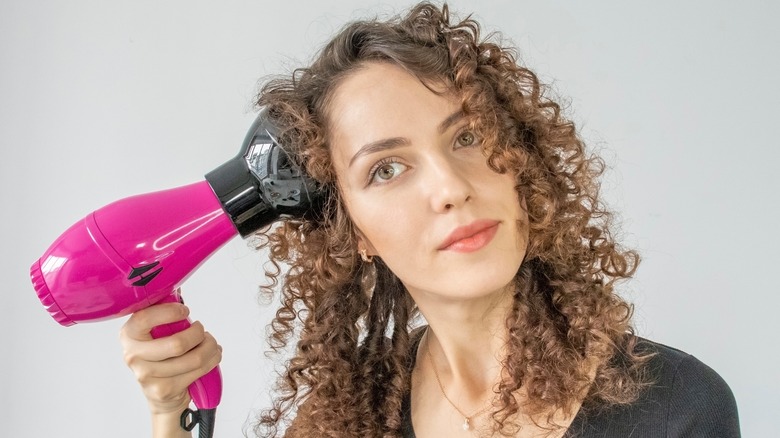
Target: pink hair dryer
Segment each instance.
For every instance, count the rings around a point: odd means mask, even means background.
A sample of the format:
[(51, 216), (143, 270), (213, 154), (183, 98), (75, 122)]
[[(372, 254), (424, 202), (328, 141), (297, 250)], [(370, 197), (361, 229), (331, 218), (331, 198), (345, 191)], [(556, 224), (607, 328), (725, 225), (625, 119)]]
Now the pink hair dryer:
[[(181, 301), (176, 290), (208, 257), (237, 234), (245, 237), (283, 216), (302, 217), (318, 212), (323, 200), (322, 191), (295, 164), (275, 139), (274, 130), (263, 110), (257, 117), (245, 139), (241, 152), (233, 159), (207, 174), (204, 181), (172, 189), (129, 197), (107, 205), (91, 213), (64, 232), (32, 266), (30, 272), (33, 285), (42, 303), (56, 321), (66, 326), (81, 322), (97, 321), (124, 316), (157, 303)], [(222, 388), (220, 371), (217, 367), (192, 384), (188, 390), (199, 411), (184, 411), (181, 425), (189, 431), (200, 422), (200, 437), (212, 435), (215, 410), (220, 401)], [(152, 335), (156, 338), (173, 334), (190, 326), (189, 320), (154, 327)]]

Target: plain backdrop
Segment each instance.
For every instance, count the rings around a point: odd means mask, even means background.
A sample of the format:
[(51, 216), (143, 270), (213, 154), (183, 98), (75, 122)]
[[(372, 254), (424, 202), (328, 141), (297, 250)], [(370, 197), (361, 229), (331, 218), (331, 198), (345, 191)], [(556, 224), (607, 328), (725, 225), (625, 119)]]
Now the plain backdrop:
[[(28, 268), (62, 231), (89, 212), (122, 197), (191, 183), (234, 156), (254, 116), (251, 103), (260, 78), (302, 65), (348, 20), (403, 11), (410, 3), (258, 1), (4, 1), (0, 5), (0, 187), (2, 297), (0, 327), (0, 431), (8, 437), (136, 437), (149, 435), (147, 408), (139, 387), (123, 362), (118, 336), (123, 319), (64, 328), (55, 323), (38, 301), (28, 278)], [(450, 3), (453, 11), (474, 12), (486, 31), (501, 30), (507, 43), (519, 45), (522, 59), (560, 96), (587, 143), (603, 155), (611, 167), (604, 179), (605, 200), (621, 214), (621, 240), (645, 256), (636, 278), (623, 286), (621, 293), (636, 304), (635, 323), (639, 334), (687, 351), (717, 370), (733, 388), (739, 405), (744, 437), (774, 436), (780, 384), (778, 369), (778, 246), (777, 119), (780, 102), (778, 4), (770, 1), (537, 2), (460, 0)], [(183, 287), (193, 318), (201, 320), (223, 345), (224, 399), (218, 413), (217, 436), (241, 436), (268, 401), (276, 364), (265, 356), (265, 328), (276, 306), (257, 303), (265, 257), (237, 237), (206, 263)]]

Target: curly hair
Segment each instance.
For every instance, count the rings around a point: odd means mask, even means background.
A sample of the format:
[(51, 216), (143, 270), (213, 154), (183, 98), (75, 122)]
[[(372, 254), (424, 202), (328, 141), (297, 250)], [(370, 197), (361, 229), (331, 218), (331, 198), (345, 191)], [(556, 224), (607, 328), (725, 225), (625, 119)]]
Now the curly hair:
[[(640, 259), (636, 252), (619, 247), (612, 236), (611, 214), (599, 199), (599, 177), (605, 167), (599, 157), (588, 154), (575, 128), (532, 71), (518, 64), (515, 51), (501, 46), (494, 36), (482, 39), (478, 22), (470, 18), (451, 24), (447, 6), (420, 3), (401, 18), (352, 22), (327, 44), (309, 68), (295, 70), (291, 77), (268, 80), (258, 94), (257, 105), (264, 107), (279, 130), (279, 139), (329, 194), (323, 213), (316, 218), (303, 220), (290, 219), (261, 234), (260, 246), (269, 248), (272, 267), (266, 270), (271, 282), (261, 288), (270, 295), (280, 288), (282, 303), (270, 325), (269, 339), (274, 352), (282, 351), (293, 337), (299, 340), (279, 379), (274, 406), (261, 414), (254, 430), (260, 436), (329, 437), (401, 436), (401, 405), (410, 388), (411, 330), (420, 313), (401, 282), (378, 257), (373, 264), (359, 263), (355, 228), (341, 199), (331, 159), (327, 121), (329, 99), (342, 80), (370, 61), (398, 65), (427, 85), (444, 83), (448, 92), (460, 99), (463, 112), (472, 119), (483, 140), (488, 163), (496, 172), (515, 174), (517, 190), (527, 209), (529, 238), (526, 256), (515, 277), (513, 306), (506, 320), (508, 353), (502, 365), (507, 377), (498, 386), (500, 405), (492, 414), (495, 431), (506, 435), (516, 431), (511, 418), (521, 410), (532, 417), (558, 410), (572, 414), (585, 388), (589, 388), (588, 405), (630, 403), (647, 383), (642, 370), (647, 358), (634, 350), (636, 341), (630, 323), (632, 308), (613, 291), (616, 282), (631, 277)], [(528, 398), (519, 404), (515, 395), (521, 387)]]

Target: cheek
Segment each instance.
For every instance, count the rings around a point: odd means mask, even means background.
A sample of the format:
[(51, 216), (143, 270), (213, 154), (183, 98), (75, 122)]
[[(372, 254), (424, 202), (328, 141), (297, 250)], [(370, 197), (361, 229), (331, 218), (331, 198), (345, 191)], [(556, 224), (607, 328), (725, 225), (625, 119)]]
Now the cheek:
[(419, 222), (414, 213), (415, 209), (404, 208), (410, 200), (394, 199), (397, 197), (383, 198), (369, 196), (363, 197), (358, 196), (351, 199), (352, 208), (348, 208), (351, 219), (363, 235), (366, 245), (381, 257), (386, 258), (391, 257), (395, 254), (408, 250), (412, 242), (419, 241), (419, 236), (415, 237), (415, 230), (420, 231)]
[(476, 189), (481, 194), (490, 198), (490, 202), (504, 206), (505, 209), (515, 211), (519, 217), (524, 210), (522, 207), (523, 203), (518, 192), (515, 188), (516, 183), (513, 176), (506, 174), (501, 174), (488, 170), (482, 174), (479, 180), (483, 182)]
[(378, 225), (374, 227), (374, 239), (376, 243), (377, 249), (380, 253), (384, 253), (384, 258), (393, 258), (399, 254), (411, 255), (413, 250), (421, 245), (420, 235), (423, 231), (422, 226), (418, 220), (407, 212), (399, 208), (392, 211), (388, 211), (387, 214), (377, 217), (375, 223)]
[(529, 229), (528, 219), (524, 199), (521, 198), (515, 187), (516, 182), (512, 176), (505, 174), (497, 174), (493, 171), (494, 178), (482, 189), (487, 191), (489, 186), (494, 194), (490, 201), (496, 205), (503, 205), (504, 211), (507, 217), (511, 217), (516, 219), (516, 232), (520, 248), (523, 252), (527, 246)]

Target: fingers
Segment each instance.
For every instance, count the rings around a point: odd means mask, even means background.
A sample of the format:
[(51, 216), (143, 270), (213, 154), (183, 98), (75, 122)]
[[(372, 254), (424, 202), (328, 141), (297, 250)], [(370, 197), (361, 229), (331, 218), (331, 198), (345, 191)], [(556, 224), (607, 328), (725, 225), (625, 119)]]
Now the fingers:
[(157, 362), (150, 362), (138, 363), (132, 368), (148, 400), (155, 406), (177, 405), (182, 397), (186, 397), (186, 390), (189, 385), (218, 365), (222, 357), (222, 350), (210, 334), (206, 334), (204, 342), (184, 355)]
[(148, 340), (152, 339), (150, 332), (153, 327), (186, 319), (189, 314), (189, 309), (181, 303), (166, 303), (151, 306), (136, 312), (127, 320), (122, 329), (122, 335), (134, 340)]
[(149, 337), (140, 340), (132, 337), (128, 334), (122, 333), (120, 339), (124, 349), (125, 358), (125, 362), (131, 365), (137, 361), (147, 361), (156, 362), (176, 357), (181, 356), (193, 349), (204, 341), (205, 336), (205, 332), (201, 323), (196, 321), (188, 328), (182, 331), (169, 336), (153, 339)]
[(194, 322), (186, 329), (168, 336), (155, 339), (149, 334), (153, 327), (186, 319), (189, 312), (185, 306), (177, 303), (167, 303), (155, 305), (137, 312), (130, 317), (120, 331), (120, 340), (123, 347), (125, 362), (135, 375), (150, 405), (152, 413), (173, 412), (189, 402), (187, 387), (194, 381), (216, 367), (222, 359), (222, 349), (211, 334), (205, 331), (203, 326), (199, 321)]
[(187, 374), (194, 373), (200, 375), (204, 374), (214, 368), (220, 362), (222, 355), (222, 349), (211, 334), (206, 332), (203, 336), (203, 340), (191, 349), (181, 355), (177, 355), (157, 361), (140, 361), (136, 362), (136, 374), (139, 380), (146, 378), (163, 378), (184, 376), (183, 380), (191, 380), (188, 384), (197, 377), (190, 379)]

